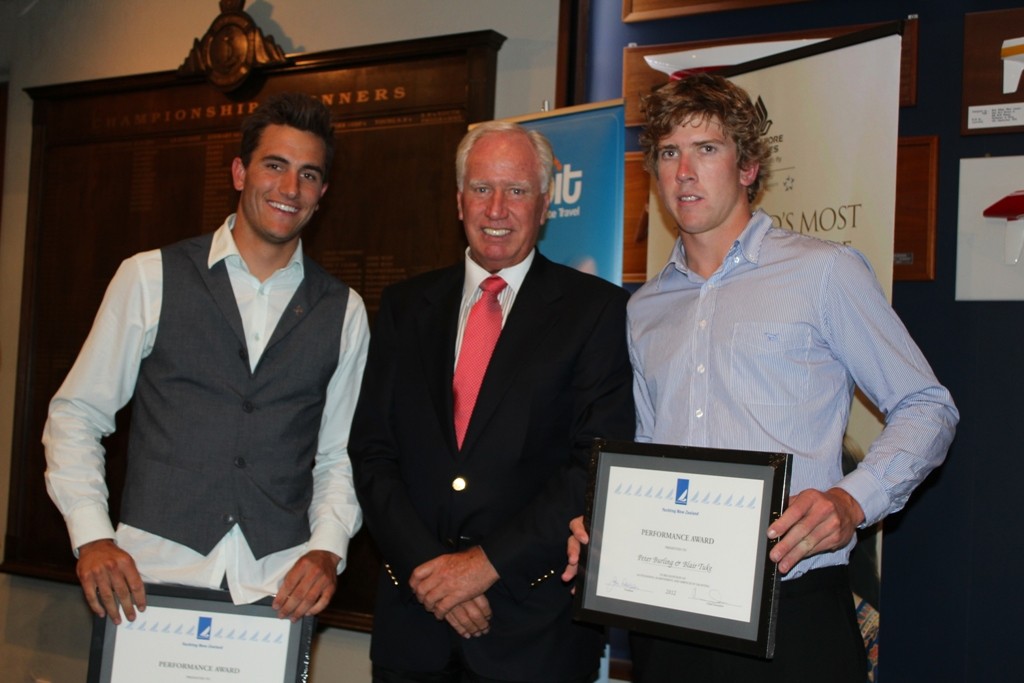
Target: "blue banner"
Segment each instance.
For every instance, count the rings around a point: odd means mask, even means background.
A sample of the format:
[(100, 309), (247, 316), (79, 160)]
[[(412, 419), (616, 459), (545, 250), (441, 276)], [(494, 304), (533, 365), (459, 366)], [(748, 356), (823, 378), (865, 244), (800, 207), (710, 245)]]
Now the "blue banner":
[(555, 155), (554, 191), (538, 248), (548, 258), (619, 284), (622, 280), (624, 189), (624, 108), (620, 100), (607, 105), (601, 104), (558, 110), (519, 121), (524, 127), (540, 130), (551, 142)]

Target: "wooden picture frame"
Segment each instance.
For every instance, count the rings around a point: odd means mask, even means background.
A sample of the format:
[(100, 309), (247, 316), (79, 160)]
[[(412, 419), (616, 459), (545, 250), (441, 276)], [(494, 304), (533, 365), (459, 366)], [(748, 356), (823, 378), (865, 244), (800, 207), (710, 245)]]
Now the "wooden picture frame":
[(927, 281), (935, 279), (936, 236), (938, 179), (938, 136), (899, 137), (897, 159), (893, 281)]
[[(1013, 74), (1008, 59), (1016, 62), (1019, 69), (1020, 36), (1024, 36), (1024, 8), (968, 13), (964, 18), (961, 135), (1024, 133), (1024, 74)], [(1005, 92), (1004, 80), (1011, 80), (1016, 77), (1016, 87), (1010, 92)]]
[(669, 18), (687, 15), (781, 4), (789, 4), (797, 2), (805, 2), (809, 0), (623, 0), (622, 18), (624, 22), (637, 22)]

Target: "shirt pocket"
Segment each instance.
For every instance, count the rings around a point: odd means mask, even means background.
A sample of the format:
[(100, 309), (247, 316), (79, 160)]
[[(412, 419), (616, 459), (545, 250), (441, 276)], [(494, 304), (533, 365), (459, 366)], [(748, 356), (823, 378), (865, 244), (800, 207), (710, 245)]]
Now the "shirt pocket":
[(810, 367), (808, 359), (811, 349), (812, 337), (808, 327), (799, 323), (740, 322), (734, 326), (730, 363), (730, 390), (733, 397), (743, 403), (750, 405), (789, 406), (797, 405), (805, 399), (809, 389)]

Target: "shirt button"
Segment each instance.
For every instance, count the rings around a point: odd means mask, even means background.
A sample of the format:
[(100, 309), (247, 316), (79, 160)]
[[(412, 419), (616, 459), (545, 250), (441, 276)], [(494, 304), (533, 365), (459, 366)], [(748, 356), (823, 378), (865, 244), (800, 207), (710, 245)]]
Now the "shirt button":
[(705, 365), (701, 364), (697, 366), (697, 372), (702, 375), (705, 371)]
[(228, 524), (234, 524), (236, 520), (234, 515), (230, 513), (227, 513), (222, 516), (223, 523)]
[(242, 405), (244, 412), (248, 413), (252, 413), (254, 409), (253, 404), (249, 401), (244, 401)]
[(234, 459), (234, 465), (238, 468), (242, 469), (246, 467), (247, 464), (245, 459), (242, 457), (238, 457)]
[(695, 414), (697, 418), (702, 418), (704, 413), (702, 409), (697, 409), (699, 410), (696, 410)]
[(702, 329), (706, 328), (707, 324), (707, 320), (701, 320), (699, 323), (699, 327)]
[(738, 264), (740, 261), (740, 257), (738, 256), (734, 256), (733, 261), (734, 263)]
[(466, 488), (467, 484), (466, 480), (462, 477), (457, 477), (451, 482), (452, 489), (458, 492), (462, 491)]

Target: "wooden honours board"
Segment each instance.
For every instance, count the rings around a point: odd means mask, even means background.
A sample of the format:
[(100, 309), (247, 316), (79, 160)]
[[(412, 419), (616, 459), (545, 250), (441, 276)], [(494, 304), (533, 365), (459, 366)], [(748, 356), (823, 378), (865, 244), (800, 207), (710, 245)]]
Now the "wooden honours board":
[[(280, 91), (300, 91), (323, 100), (333, 112), (338, 151), (322, 206), (303, 236), (303, 248), (323, 266), (362, 294), (373, 317), (384, 285), (459, 260), (466, 243), (456, 214), (454, 152), (469, 123), (493, 118), (497, 53), (505, 37), (490, 30), (289, 57), (287, 64), (266, 69), (229, 94), (219, 91), (200, 75), (183, 78), (169, 72), (28, 89), (33, 101), (33, 143), (9, 512), (4, 571), (74, 582), (74, 563), (64, 522), (43, 488), (44, 455), (40, 440), (49, 401), (69, 370), (87, 334), (106, 287), (121, 261), (132, 254), (216, 229), (237, 204), (229, 167), (239, 148), (241, 121), (267, 96)], [(369, 629), (379, 560), (364, 531), (353, 542), (350, 559), (331, 608), (320, 618), (324, 624)], [(112, 518), (117, 519), (130, 414), (128, 408), (119, 414), (117, 433), (105, 440)]]

